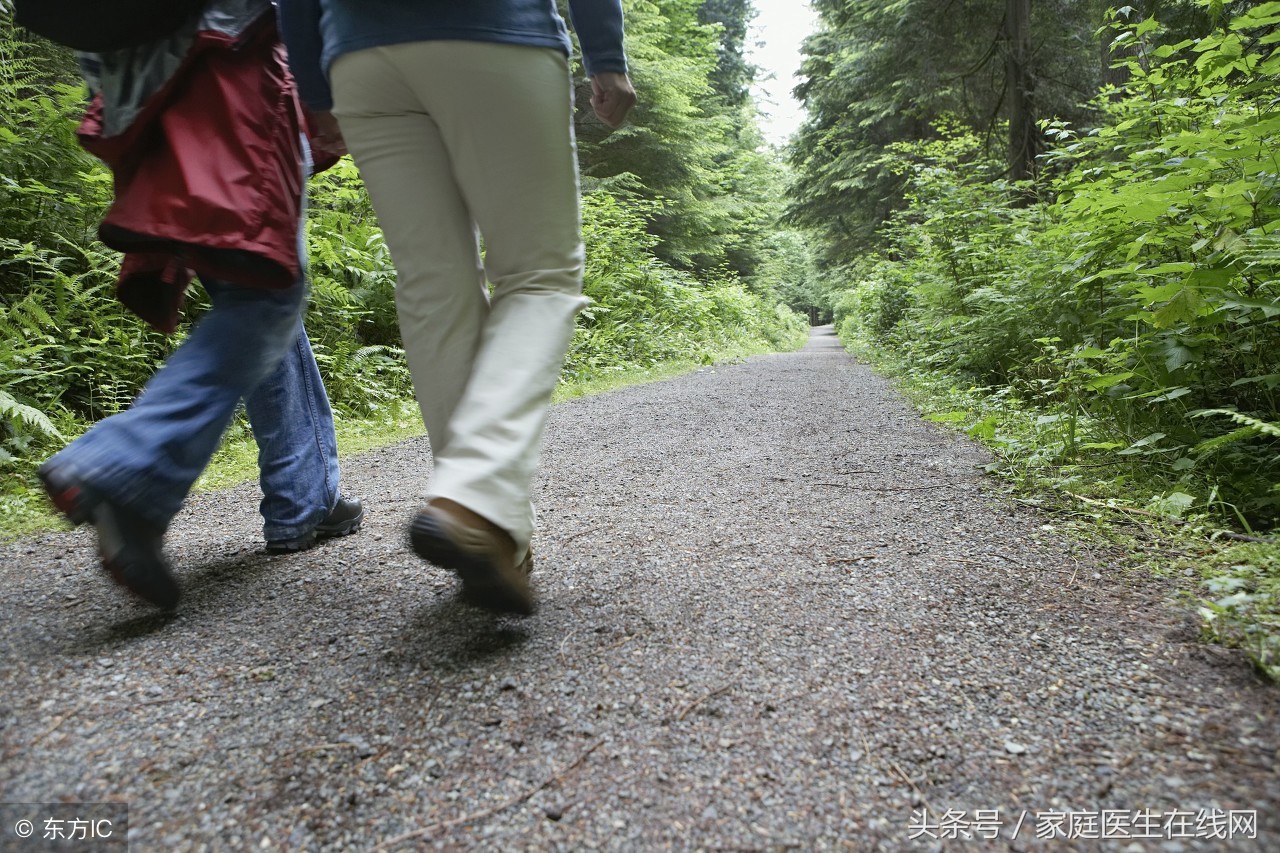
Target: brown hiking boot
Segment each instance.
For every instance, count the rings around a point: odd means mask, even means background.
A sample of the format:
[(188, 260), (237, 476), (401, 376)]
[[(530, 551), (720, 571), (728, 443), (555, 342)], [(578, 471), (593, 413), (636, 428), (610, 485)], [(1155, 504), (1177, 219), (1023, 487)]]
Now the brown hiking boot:
[(434, 499), (414, 517), (409, 530), (412, 549), (423, 559), (454, 572), (462, 580), (464, 596), (478, 606), (497, 613), (532, 614), (536, 608), (528, 578), (532, 565), (531, 549), (519, 566), (515, 562), (515, 545), (509, 534), (483, 517), (448, 499)]

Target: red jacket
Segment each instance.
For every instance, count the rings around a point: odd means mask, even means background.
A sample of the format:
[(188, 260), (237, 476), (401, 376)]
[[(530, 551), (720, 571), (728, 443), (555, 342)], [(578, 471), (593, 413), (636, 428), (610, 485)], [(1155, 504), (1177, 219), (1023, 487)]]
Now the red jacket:
[(175, 330), (185, 290), (194, 273), (248, 286), (283, 288), (292, 285), (302, 274), (298, 246), (303, 186), (302, 112), (274, 26), (274, 16), (268, 15), (237, 38), (211, 30), (198, 33), (176, 74), (146, 99), (138, 116), (120, 134), (104, 138), (102, 96), (96, 96), (79, 129), (82, 145), (109, 165), (115, 176), (115, 199), (98, 231), (103, 243), (125, 253), (117, 288), (118, 298), (150, 324), (163, 331)]

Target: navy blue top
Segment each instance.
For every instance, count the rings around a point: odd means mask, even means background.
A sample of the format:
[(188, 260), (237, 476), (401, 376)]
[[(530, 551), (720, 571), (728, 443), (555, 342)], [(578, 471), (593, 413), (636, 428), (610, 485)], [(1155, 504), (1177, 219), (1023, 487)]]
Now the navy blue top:
[[(327, 110), (333, 106), (327, 75), (333, 60), (346, 53), (374, 47), (422, 40), (463, 40), (558, 48), (569, 54), (572, 46), (563, 20), (557, 11), (555, 0), (278, 0), (282, 37), (288, 49), (290, 63), (303, 101), (312, 109)], [(569, 5), (588, 74), (626, 71), (621, 0), (570, 0)]]

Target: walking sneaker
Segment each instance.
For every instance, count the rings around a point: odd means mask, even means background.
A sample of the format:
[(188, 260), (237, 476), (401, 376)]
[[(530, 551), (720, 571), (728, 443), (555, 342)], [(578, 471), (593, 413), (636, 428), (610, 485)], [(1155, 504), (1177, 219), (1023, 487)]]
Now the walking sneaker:
[(464, 598), (482, 608), (493, 612), (530, 615), (536, 610), (529, 578), (532, 567), (532, 550), (518, 566), (514, 560), (514, 544), (509, 535), (495, 525), (485, 521), (485, 526), (469, 526), (448, 511), (433, 503), (417, 513), (409, 528), (411, 547), (420, 557), (433, 564), (453, 571), (462, 581)]
[(357, 532), (362, 524), (365, 514), (362, 502), (357, 498), (340, 498), (324, 520), (310, 531), (300, 536), (289, 539), (268, 541), (266, 547), (267, 553), (278, 554), (298, 552), (309, 549), (322, 540), (344, 536)]
[(164, 531), (152, 525), (135, 512), (103, 497), (68, 473), (46, 462), (38, 471), (38, 476), (55, 507), (75, 525), (91, 523), (97, 531), (99, 553), (103, 567), (116, 583), (148, 602), (167, 610), (175, 609), (180, 597), (180, 589), (169, 568), (162, 551)]

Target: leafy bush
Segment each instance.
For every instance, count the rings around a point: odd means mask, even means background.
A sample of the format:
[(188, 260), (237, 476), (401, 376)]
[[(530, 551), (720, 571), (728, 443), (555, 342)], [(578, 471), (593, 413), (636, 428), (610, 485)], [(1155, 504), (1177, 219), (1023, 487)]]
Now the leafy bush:
[(80, 149), (73, 133), (84, 102), (83, 88), (67, 82), (69, 56), (14, 40), (11, 21), (0, 20), (0, 110), (7, 118), (0, 130), (0, 368), (0, 461), (28, 458), (63, 437), (56, 425), (75, 433), (77, 423), (102, 417), (126, 405), (167, 350), (165, 339), (140, 327), (114, 299), (113, 284), (118, 262), (95, 238), (96, 224), (110, 197), (111, 178), (98, 162)]
[(711, 281), (699, 282), (692, 275), (667, 266), (650, 253), (656, 239), (646, 232), (646, 206), (639, 203), (624, 204), (607, 193), (598, 190), (584, 196), (584, 236), (587, 246), (584, 291), (593, 302), (581, 313), (563, 374), (571, 380), (634, 366), (648, 367), (670, 359), (710, 360), (717, 351), (742, 346), (797, 347), (807, 334), (807, 325), (799, 315), (748, 291), (732, 274), (726, 273)]
[[(1081, 135), (1057, 123), (1049, 128), (1059, 141), (1046, 158), (1047, 177), (1039, 187), (1009, 188), (972, 133), (954, 125), (941, 127), (939, 140), (893, 146), (886, 165), (908, 178), (910, 205), (884, 228), (885, 251), (849, 266), (853, 284), (836, 305), (841, 331), (898, 350), (921, 369), (953, 372), (975, 386), (1003, 390), (1063, 425), (1054, 464), (1100, 455), (1138, 464), (1164, 484), (1154, 506), (1163, 508), (1174, 493), (1181, 512), (1188, 499), (1248, 528), (1271, 528), (1280, 518), (1280, 451), (1276, 390), (1280, 387), (1280, 221), (1277, 88), (1280, 3), (1259, 4), (1204, 38), (1141, 51), (1128, 65), (1130, 81), (1124, 93), (1108, 93), (1095, 104), (1106, 121), (1097, 129)], [(1149, 44), (1157, 24), (1151, 19), (1122, 27), (1115, 43)], [(1027, 204), (1028, 192), (1043, 196)]]

